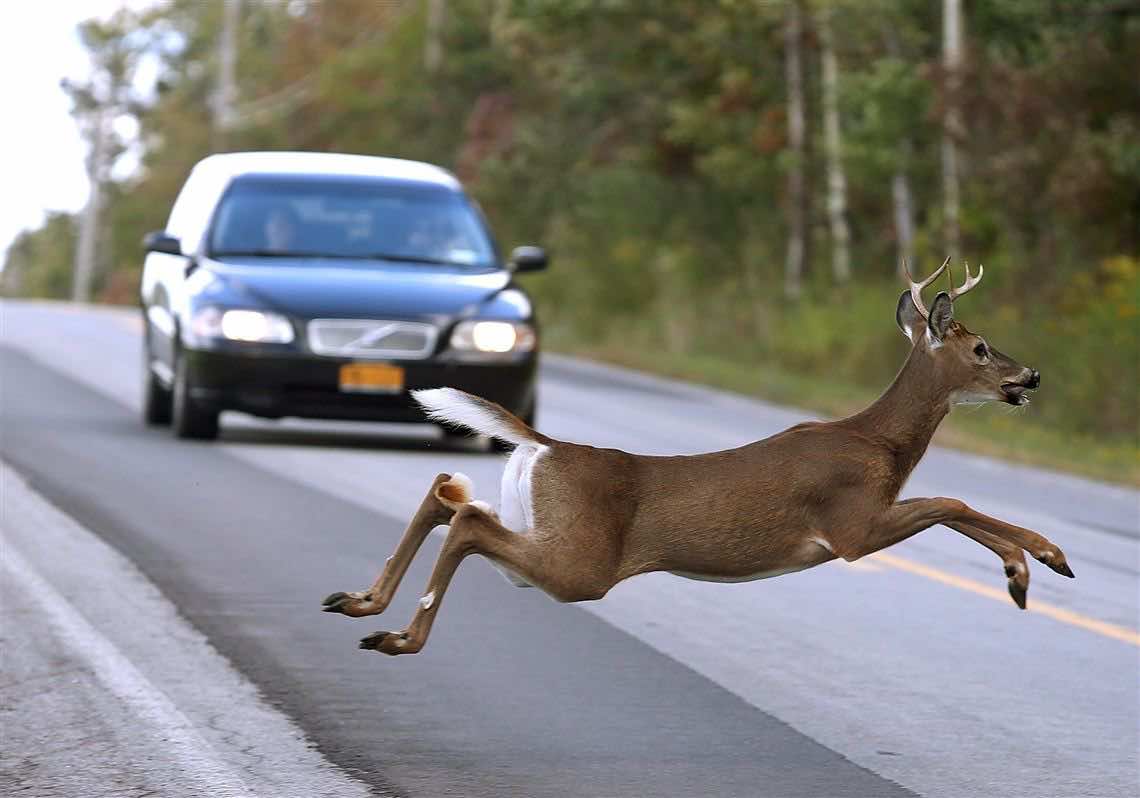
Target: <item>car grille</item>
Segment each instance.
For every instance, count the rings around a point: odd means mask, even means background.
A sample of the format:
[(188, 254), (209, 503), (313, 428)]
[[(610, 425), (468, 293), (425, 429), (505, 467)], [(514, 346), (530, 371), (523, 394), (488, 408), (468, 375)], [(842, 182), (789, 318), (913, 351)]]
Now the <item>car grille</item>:
[(425, 359), (433, 353), (438, 333), (436, 326), (428, 323), (394, 320), (338, 319), (318, 319), (309, 322), (307, 329), (309, 346), (314, 353), (327, 356), (394, 359)]

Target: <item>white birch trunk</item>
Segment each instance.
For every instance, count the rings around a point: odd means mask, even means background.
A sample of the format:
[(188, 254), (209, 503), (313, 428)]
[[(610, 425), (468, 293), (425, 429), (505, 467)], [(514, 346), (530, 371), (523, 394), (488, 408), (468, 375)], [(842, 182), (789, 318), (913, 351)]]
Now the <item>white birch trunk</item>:
[(76, 302), (90, 302), (92, 284), (98, 256), (99, 226), (106, 169), (105, 165), (108, 133), (108, 121), (106, 109), (96, 109), (92, 133), (92, 149), (87, 160), (87, 172), (90, 185), (90, 193), (80, 219), (73, 274), (72, 299)]
[(833, 275), (837, 283), (847, 282), (850, 278), (850, 235), (846, 217), (846, 183), (842, 160), (842, 141), (838, 103), (838, 68), (831, 32), (831, 9), (825, 8), (820, 14), (817, 21), (821, 47), (822, 77), (822, 98), (828, 178), (828, 209), (832, 246)]
[(908, 263), (914, 263), (913, 245), (914, 233), (913, 208), (908, 176), (903, 169), (899, 167), (892, 178), (892, 192), (894, 211), (894, 224), (896, 236), (897, 254), (896, 260), (898, 276), (905, 280), (905, 273), (903, 269), (904, 260)]
[(942, 164), (944, 236), (948, 254), (956, 260), (960, 254), (959, 199), (959, 170), (957, 142), (963, 130), (959, 105), (960, 75), (962, 47), (961, 24), (961, 0), (943, 0), (943, 64), (946, 76), (946, 101), (943, 121)]
[(802, 18), (799, 0), (793, 0), (789, 3), (785, 29), (785, 62), (787, 91), (788, 145), (792, 155), (788, 178), (788, 195), (789, 231), (785, 267), (785, 295), (793, 300), (802, 294), (802, 281), (804, 266), (806, 223), (804, 208), (805, 181), (804, 177), (805, 131), (802, 60), (801, 56)]

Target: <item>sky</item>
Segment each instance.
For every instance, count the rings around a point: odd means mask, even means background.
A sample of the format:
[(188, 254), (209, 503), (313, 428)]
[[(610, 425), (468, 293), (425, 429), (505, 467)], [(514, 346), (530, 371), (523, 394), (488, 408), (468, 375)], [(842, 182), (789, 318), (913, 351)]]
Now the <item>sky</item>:
[(47, 210), (78, 210), (85, 203), (89, 188), (84, 169), (86, 147), (70, 114), (70, 103), (58, 84), (63, 77), (84, 78), (89, 64), (75, 31), (81, 21), (95, 16), (106, 17), (124, 4), (135, 8), (151, 4), (149, 0), (28, 0), (6, 6), (0, 26), (0, 101), (5, 111), (0, 135), (0, 265), (12, 240), (23, 229), (39, 226)]

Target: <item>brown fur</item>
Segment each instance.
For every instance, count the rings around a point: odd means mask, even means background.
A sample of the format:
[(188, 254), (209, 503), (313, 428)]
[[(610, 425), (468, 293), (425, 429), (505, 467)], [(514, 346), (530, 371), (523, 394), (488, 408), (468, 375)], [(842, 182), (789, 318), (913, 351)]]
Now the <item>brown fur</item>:
[(429, 592), (406, 632), (371, 634), (360, 646), (394, 655), (421, 650), (454, 570), (468, 554), (480, 553), (563, 602), (598, 599), (620, 580), (651, 571), (675, 571), (690, 576), (729, 580), (806, 568), (840, 557), (852, 561), (941, 523), (994, 551), (1002, 559), (1013, 601), (1024, 608), (1028, 577), (1023, 550), (1061, 574), (1073, 576), (1060, 549), (1039, 534), (982, 514), (951, 498), (895, 500), (909, 475), (920, 460), (955, 395), (1020, 401), (1021, 388), (1036, 386), (1037, 375), (991, 349), (983, 359), (973, 351), (982, 339), (952, 321), (935, 348), (924, 330), (916, 330), (910, 354), (891, 386), (866, 410), (840, 421), (803, 423), (768, 438), (734, 449), (691, 456), (655, 457), (558, 441), (537, 433), (496, 405), (476, 400), (510, 422), (526, 437), (549, 448), (535, 462), (532, 476), (534, 528), (521, 535), (503, 527), (494, 515), (469, 504), (446, 506), (471, 499), (445, 475), (438, 476), (397, 551), (369, 592), (330, 595), (324, 609), (353, 616), (383, 612), (421, 542), (433, 525), (450, 522), (450, 531), (427, 588)]

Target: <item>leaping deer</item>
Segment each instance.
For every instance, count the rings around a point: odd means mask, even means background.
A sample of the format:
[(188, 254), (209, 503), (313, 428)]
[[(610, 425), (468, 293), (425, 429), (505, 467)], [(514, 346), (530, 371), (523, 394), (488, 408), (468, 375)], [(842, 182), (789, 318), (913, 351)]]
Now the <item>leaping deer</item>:
[(852, 562), (940, 523), (986, 547), (1001, 557), (1013, 602), (1025, 609), (1029, 574), (1023, 550), (1062, 575), (1073, 577), (1062, 550), (1038, 533), (983, 514), (953, 498), (896, 499), (906, 479), (922, 457), (939, 423), (955, 403), (995, 400), (1022, 406), (1039, 383), (1039, 373), (1010, 359), (954, 319), (953, 301), (979, 284), (982, 267), (959, 288), (937, 294), (928, 312), (920, 294), (948, 267), (949, 258), (930, 277), (904, 291), (897, 304), (896, 323), (912, 343), (910, 354), (890, 387), (866, 410), (839, 421), (802, 423), (769, 438), (734, 449), (690, 456), (647, 456), (560, 441), (541, 434), (498, 405), (454, 389), (417, 390), (415, 398), (431, 417), (516, 445), (502, 476), (499, 513), (474, 498), (471, 481), (462, 474), (438, 474), (396, 549), (369, 590), (329, 595), (322, 609), (356, 617), (383, 613), (426, 535), (437, 525), (450, 524), (449, 532), (411, 624), (403, 632), (376, 632), (362, 639), (359, 647), (396, 656), (422, 650), (455, 569), (471, 553), (486, 556), (517, 586), (537, 586), (562, 603), (599, 599), (620, 581), (648, 572), (667, 571), (691, 579), (731, 582), (761, 579), (806, 569), (840, 557)]

